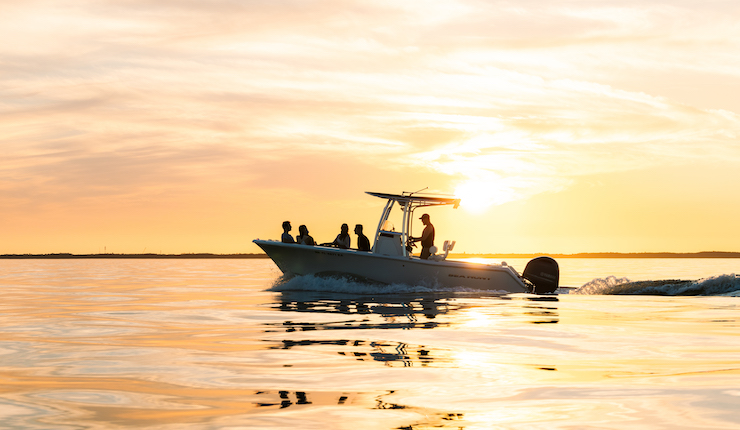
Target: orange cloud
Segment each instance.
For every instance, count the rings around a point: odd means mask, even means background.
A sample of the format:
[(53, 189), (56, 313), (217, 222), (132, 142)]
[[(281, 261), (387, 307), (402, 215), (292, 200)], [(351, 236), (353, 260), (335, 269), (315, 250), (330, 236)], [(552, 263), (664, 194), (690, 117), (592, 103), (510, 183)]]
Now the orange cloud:
[[(595, 177), (678, 168), (697, 162), (707, 165), (740, 162), (737, 86), (738, 9), (721, 4), (598, 3), (594, 4), (506, 3), (471, 1), (419, 2), (344, 2), (332, 1), (244, 3), (221, 1), (198, 3), (115, 1), (66, 4), (44, 0), (4, 5), (3, 44), (0, 48), (0, 142), (3, 151), (0, 178), (6, 252), (40, 252), (96, 249), (101, 236), (115, 237), (135, 253), (148, 238), (173, 252), (252, 250), (247, 239), (272, 233), (277, 219), (304, 214), (317, 234), (331, 235), (341, 217), (325, 213), (349, 209), (350, 217), (372, 224), (363, 190), (406, 191), (428, 187), (451, 192), (464, 184), (495, 184), (491, 202), (511, 205), (544, 194), (566, 192)], [(48, 237), (79, 244), (76, 249), (47, 248)], [(701, 191), (686, 194), (687, 202), (703, 199)], [(707, 178), (704, 186), (715, 187), (719, 179)], [(126, 237), (117, 227), (127, 224)]]

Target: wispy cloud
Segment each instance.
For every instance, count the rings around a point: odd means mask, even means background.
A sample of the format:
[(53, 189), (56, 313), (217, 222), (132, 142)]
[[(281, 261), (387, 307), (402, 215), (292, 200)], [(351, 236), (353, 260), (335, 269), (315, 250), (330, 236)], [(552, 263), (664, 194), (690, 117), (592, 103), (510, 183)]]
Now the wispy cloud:
[[(430, 2), (274, 1), (269, 2), (124, 0), (59, 2), (3, 2), (0, 53), (0, 144), (4, 152), (0, 172), (0, 195), (7, 206), (24, 207), (62, 200), (115, 199), (140, 193), (184, 195), (192, 184), (219, 189), (296, 187), (305, 192), (333, 184), (325, 173), (337, 168), (349, 184), (365, 184), (368, 178), (401, 178), (401, 172), (417, 172), (416, 177), (450, 190), (467, 181), (496, 182), (503, 201), (564, 189), (580, 176), (705, 160), (739, 160), (740, 101), (731, 95), (739, 90), (740, 8), (727, 2), (497, 2), (473, 0)], [(287, 167), (277, 180), (273, 173)]]

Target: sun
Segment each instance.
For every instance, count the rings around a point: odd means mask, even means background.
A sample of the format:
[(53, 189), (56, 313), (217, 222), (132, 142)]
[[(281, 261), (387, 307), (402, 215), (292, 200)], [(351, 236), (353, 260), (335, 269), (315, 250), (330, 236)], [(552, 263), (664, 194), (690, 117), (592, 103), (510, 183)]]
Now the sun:
[(498, 192), (495, 186), (487, 182), (478, 180), (470, 180), (458, 186), (455, 191), (455, 196), (461, 199), (460, 206), (470, 212), (479, 214), (484, 212), (497, 202)]

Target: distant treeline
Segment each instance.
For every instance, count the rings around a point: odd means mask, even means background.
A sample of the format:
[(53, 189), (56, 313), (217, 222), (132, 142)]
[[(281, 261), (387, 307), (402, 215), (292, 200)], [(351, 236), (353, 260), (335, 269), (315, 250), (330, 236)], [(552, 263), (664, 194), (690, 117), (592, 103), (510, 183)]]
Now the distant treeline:
[[(115, 254), (111, 253), (99, 254), (86, 254), (54, 253), (52, 254), (6, 254), (0, 255), (0, 259), (238, 259), (269, 258), (265, 253), (247, 254), (223, 254), (203, 253), (169, 254), (144, 253), (140, 254)], [(548, 255), (555, 258), (740, 258), (740, 252), (726, 252), (710, 251), (708, 252), (686, 253), (670, 253), (666, 252), (652, 253), (592, 253), (558, 254), (537, 253), (529, 254), (481, 254), (451, 253), (447, 258), (532, 258), (543, 255)]]
[(475, 257), (480, 258), (532, 258), (543, 255), (547, 255), (556, 258), (740, 258), (740, 252), (730, 252), (708, 251), (707, 252), (685, 253), (656, 252), (654, 253), (612, 253), (608, 252), (596, 253), (557, 254), (538, 253), (536, 254), (477, 254), (455, 253), (449, 254), (449, 258), (471, 258)]
[(223, 254), (201, 253), (175, 254), (156, 254), (152, 253), (132, 254), (115, 254), (111, 253), (99, 254), (82, 254), (60, 253), (54, 253), (52, 254), (8, 254), (0, 255), (0, 259), (238, 259), (261, 258), (268, 258), (266, 254), (261, 253), (257, 254)]

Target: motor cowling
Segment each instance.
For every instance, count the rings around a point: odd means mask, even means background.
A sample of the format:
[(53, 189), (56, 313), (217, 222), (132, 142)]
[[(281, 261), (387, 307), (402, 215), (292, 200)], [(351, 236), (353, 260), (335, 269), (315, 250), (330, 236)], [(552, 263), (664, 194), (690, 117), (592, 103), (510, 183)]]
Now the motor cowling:
[(534, 286), (534, 293), (541, 294), (552, 293), (558, 288), (559, 282), (559, 267), (557, 261), (550, 257), (544, 256), (532, 259), (528, 262), (523, 273), (522, 277), (531, 282)]

